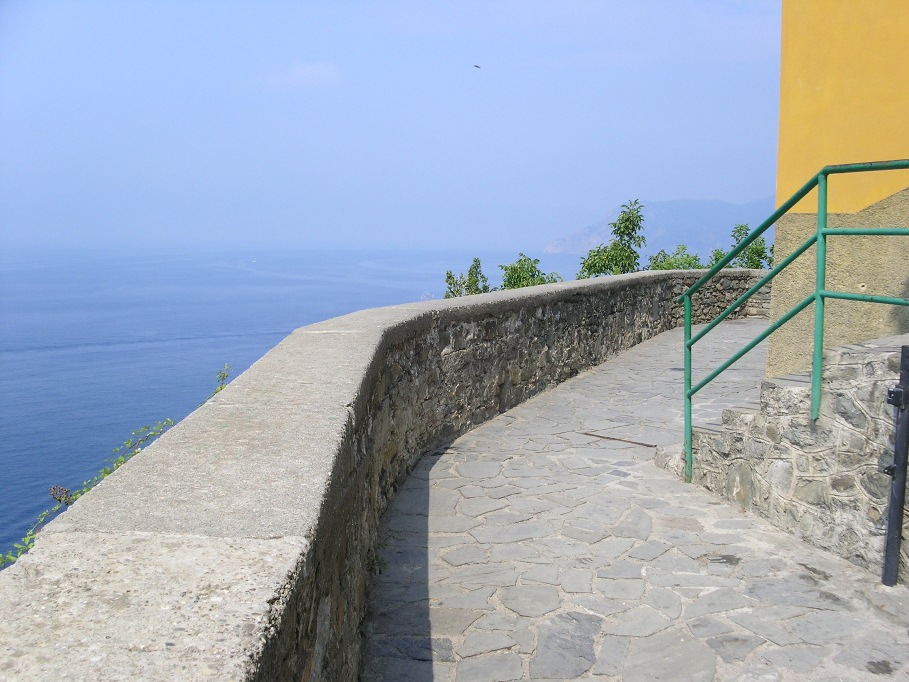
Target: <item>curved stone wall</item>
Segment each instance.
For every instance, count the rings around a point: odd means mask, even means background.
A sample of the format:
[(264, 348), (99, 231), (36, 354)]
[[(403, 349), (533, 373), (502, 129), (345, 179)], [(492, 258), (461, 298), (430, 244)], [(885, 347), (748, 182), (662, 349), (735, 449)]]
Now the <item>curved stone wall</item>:
[[(422, 454), (446, 444), (479, 423), (645, 339), (681, 324), (681, 309), (674, 301), (701, 273), (649, 272), (362, 311), (298, 329), (227, 387), (49, 525), (39, 537), (34, 550), (0, 575), (2, 672), (13, 678), (73, 677), (99, 679), (356, 679), (360, 661), (360, 632), (379, 519), (390, 498)], [(695, 299), (697, 322), (711, 317), (757, 281), (758, 271), (726, 271)], [(766, 315), (766, 292), (742, 313)]]

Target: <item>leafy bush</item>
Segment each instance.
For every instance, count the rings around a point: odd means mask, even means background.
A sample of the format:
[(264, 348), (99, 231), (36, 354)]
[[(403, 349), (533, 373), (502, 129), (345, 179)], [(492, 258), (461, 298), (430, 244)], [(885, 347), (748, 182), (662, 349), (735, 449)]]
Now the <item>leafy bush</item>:
[(557, 273), (545, 273), (539, 269), (539, 259), (532, 259), (520, 252), (518, 259), (511, 264), (498, 266), (503, 270), (503, 278), (502, 289), (512, 289), (558, 282), (563, 280)]
[[(773, 244), (768, 247), (763, 237), (759, 237), (752, 242), (725, 267), (734, 268), (763, 269), (772, 267), (774, 258), (773, 253)], [(730, 252), (745, 240), (750, 232), (749, 226), (745, 224), (738, 224), (732, 230), (733, 245), (728, 252), (717, 248), (712, 251), (708, 267), (712, 267), (718, 263)]]
[(475, 257), (467, 272), (466, 276), (462, 273), (456, 276), (450, 271), (446, 271), (445, 278), (447, 288), (443, 298), (451, 298), (482, 293), (486, 293), (491, 290), (488, 283), (487, 277), (483, 274), (480, 259)]
[(690, 254), (686, 245), (677, 245), (673, 253), (669, 254), (665, 250), (661, 250), (656, 254), (649, 257), (648, 270), (678, 270), (701, 269), (705, 267), (698, 254)]
[[(763, 237), (758, 237), (747, 246), (731, 263), (733, 267), (756, 269), (763, 269), (773, 266), (773, 246), (768, 247)], [(742, 243), (751, 231), (746, 223), (733, 227), (732, 235), (734, 242), (733, 248)]]
[[(503, 281), (501, 289), (511, 289), (563, 281), (557, 273), (546, 273), (539, 269), (539, 259), (533, 259), (520, 252), (518, 259), (513, 263), (498, 266), (503, 272)], [(462, 273), (456, 276), (452, 271), (446, 271), (445, 280), (447, 287), (444, 297), (451, 298), (484, 293), (495, 291), (496, 287), (490, 287), (487, 278), (482, 271), (481, 263), (479, 258), (474, 258), (466, 274)]]
[(644, 246), (646, 242), (642, 233), (643, 227), (643, 207), (637, 199), (622, 206), (622, 210), (617, 218), (610, 226), (613, 237), (607, 245), (602, 244), (588, 251), (587, 255), (582, 259), (578, 279), (634, 272), (639, 269), (639, 254), (638, 249)]

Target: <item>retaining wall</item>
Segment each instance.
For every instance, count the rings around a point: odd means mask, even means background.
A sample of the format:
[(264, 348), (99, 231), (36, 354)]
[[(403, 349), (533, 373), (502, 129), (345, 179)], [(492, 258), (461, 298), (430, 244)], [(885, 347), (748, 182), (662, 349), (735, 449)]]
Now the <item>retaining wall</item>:
[[(807, 374), (768, 379), (762, 383), (760, 410), (725, 409), (721, 429), (698, 428), (693, 431), (693, 481), (742, 505), (806, 542), (840, 555), (880, 576), (882, 565), (886, 515), (891, 478), (881, 470), (892, 461), (895, 430), (893, 407), (886, 404), (887, 389), (899, 382), (900, 345), (909, 345), (909, 335), (826, 349), (823, 358), (821, 412), (817, 421), (810, 420), (810, 379)], [(909, 541), (901, 547), (900, 582), (909, 585)], [(656, 461), (681, 473), (681, 459), (661, 451)], [(905, 517), (903, 536), (909, 538), (909, 514)]]
[[(682, 312), (674, 299), (695, 281), (699, 272), (648, 272), (455, 299), (368, 310), (298, 329), (208, 402), (89, 493), (42, 531), (33, 550), (0, 575), (0, 679), (154, 679), (349, 680), (357, 678), (362, 647), (360, 632), (379, 519), (388, 502), (422, 454), (443, 445), (483, 421), (641, 341), (680, 324)], [(695, 299), (697, 322), (713, 316), (758, 280), (759, 271), (726, 271)], [(742, 314), (766, 314), (769, 297), (765, 291)]]

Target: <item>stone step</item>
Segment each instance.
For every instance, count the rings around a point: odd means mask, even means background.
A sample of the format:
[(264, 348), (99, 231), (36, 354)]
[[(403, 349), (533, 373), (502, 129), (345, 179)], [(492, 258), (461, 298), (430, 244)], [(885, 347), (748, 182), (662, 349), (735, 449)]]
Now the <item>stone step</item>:
[(809, 374), (805, 373), (765, 379), (761, 385), (760, 398), (761, 412), (766, 415), (778, 416), (787, 414), (810, 413), (811, 387), (811, 382)]
[[(876, 572), (881, 562), (881, 523), (891, 479), (880, 471), (892, 453), (893, 422), (891, 409), (885, 404), (886, 392), (898, 376), (899, 345), (909, 344), (909, 335), (891, 338), (825, 350), (820, 419), (811, 420), (811, 380), (809, 372), (765, 379), (761, 382), (759, 410), (750, 406), (725, 408), (720, 427), (697, 425), (692, 436), (695, 482), (769, 519), (774, 525), (808, 542)], [(907, 582), (909, 571), (904, 566), (900, 580)]]

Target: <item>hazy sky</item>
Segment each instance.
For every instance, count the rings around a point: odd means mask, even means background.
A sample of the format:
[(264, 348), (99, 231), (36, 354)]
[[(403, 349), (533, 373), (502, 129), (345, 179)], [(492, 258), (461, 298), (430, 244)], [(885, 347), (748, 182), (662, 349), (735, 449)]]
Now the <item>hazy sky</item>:
[(597, 221), (627, 199), (718, 199), (742, 203), (774, 192), (778, 111), (780, 0), (680, 0), (369, 2), (296, 2), (3, 0), (0, 4), (0, 237), (5, 244), (154, 244), (162, 250), (195, 244), (487, 246), (539, 252), (548, 241)]

